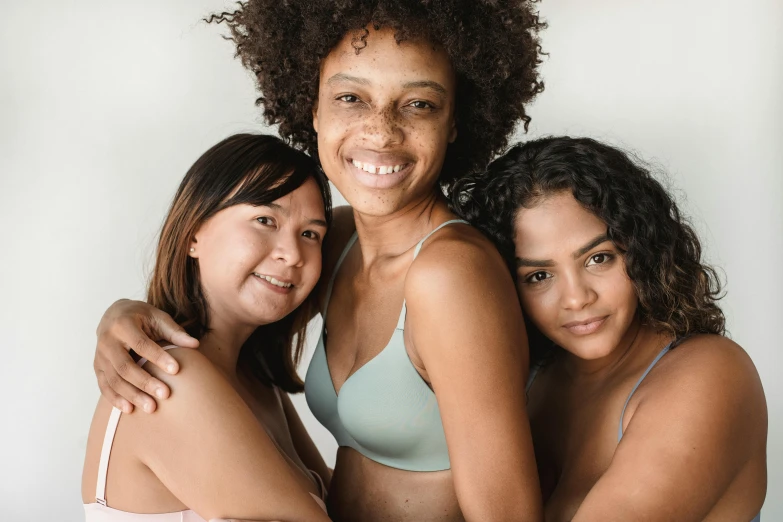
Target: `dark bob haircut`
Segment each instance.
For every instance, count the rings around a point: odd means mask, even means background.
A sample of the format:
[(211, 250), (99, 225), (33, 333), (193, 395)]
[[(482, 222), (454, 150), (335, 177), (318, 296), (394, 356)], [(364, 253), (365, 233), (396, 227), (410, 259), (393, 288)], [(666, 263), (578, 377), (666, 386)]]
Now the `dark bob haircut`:
[[(328, 182), (312, 159), (305, 154), (288, 146), (278, 138), (266, 135), (238, 134), (225, 139), (208, 150), (194, 163), (179, 186), (160, 234), (155, 265), (148, 290), (147, 302), (167, 313), (193, 337), (200, 338), (208, 332), (210, 322), (207, 303), (200, 281), (197, 261), (188, 255), (191, 240), (201, 225), (221, 210), (238, 204), (266, 205), (294, 191), (311, 177), (318, 184), (324, 204), (327, 222), (331, 223), (331, 198)], [(266, 385), (278, 387), (288, 392), (302, 391), (302, 383), (295, 372), (304, 344), (305, 327), (314, 305), (315, 290), (297, 311), (276, 322), (258, 327), (243, 346), (237, 364)], [(294, 336), (298, 339), (296, 347), (291, 349)]]
[(210, 17), (209, 21), (227, 24), (243, 65), (254, 73), (262, 96), (256, 101), (263, 107), (266, 123), (279, 125), (279, 133), (292, 144), (317, 158), (317, 138), (312, 123), (312, 110), (317, 99), (320, 63), (348, 32), (362, 30), (369, 25), (394, 29), (397, 42), (421, 37), (442, 47), (449, 56), (457, 78), (456, 109), (457, 141), (448, 147), (439, 182), (448, 191), (456, 179), (483, 170), (492, 158), (506, 147), (508, 138), (521, 120), (527, 130), (529, 119), (524, 106), (544, 89), (537, 71), (541, 54), (538, 33), (544, 26), (533, 7), (533, 0), (247, 0), (236, 11)]
[[(627, 274), (635, 287), (639, 300), (639, 315), (645, 323), (669, 333), (679, 340), (697, 333), (725, 334), (725, 318), (716, 301), (721, 297), (720, 282), (714, 269), (701, 262), (702, 247), (695, 233), (682, 216), (674, 200), (648, 171), (622, 151), (588, 138), (550, 137), (518, 145), (492, 163), (485, 174), (462, 180), (455, 189), (453, 203), (459, 213), (480, 229), (495, 243), (514, 275), (514, 219), (519, 208), (532, 208), (545, 197), (560, 192), (569, 192), (583, 207), (606, 223), (608, 236), (624, 256)], [(540, 346), (534, 346), (537, 332), (532, 332), (531, 343), (534, 359)]]

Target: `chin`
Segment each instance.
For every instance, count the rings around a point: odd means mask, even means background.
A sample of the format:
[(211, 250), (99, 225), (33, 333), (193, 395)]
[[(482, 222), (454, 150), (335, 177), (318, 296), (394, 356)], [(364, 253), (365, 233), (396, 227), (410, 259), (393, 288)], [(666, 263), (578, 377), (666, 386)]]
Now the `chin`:
[(573, 355), (584, 360), (594, 360), (603, 358), (611, 354), (617, 342), (605, 337), (599, 337), (594, 339), (590, 339), (576, 340), (572, 339), (565, 343), (560, 345)]

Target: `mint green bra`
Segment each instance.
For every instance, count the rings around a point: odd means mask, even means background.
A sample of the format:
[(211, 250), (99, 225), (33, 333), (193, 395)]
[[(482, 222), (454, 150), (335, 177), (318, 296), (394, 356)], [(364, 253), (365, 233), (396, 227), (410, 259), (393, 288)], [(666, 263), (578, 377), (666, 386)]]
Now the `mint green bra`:
[[(338, 395), (335, 391), (327, 363), (324, 338), (327, 311), (335, 277), (341, 265), (357, 238), (355, 232), (339, 258), (329, 282), (323, 314), (324, 326), (305, 378), (305, 393), (308, 404), (315, 417), (334, 435), (339, 446), (350, 447), (372, 460), (390, 467), (411, 471), (437, 471), (451, 468), (436, 396), (419, 374), (409, 359), (403, 340), (406, 306), (404, 300), (397, 325), (388, 343), (380, 353), (360, 368), (345, 381)], [(414, 260), (426, 239), (441, 228), (452, 223), (468, 223), (463, 220), (450, 220), (437, 227), (421, 240), (414, 249)]]

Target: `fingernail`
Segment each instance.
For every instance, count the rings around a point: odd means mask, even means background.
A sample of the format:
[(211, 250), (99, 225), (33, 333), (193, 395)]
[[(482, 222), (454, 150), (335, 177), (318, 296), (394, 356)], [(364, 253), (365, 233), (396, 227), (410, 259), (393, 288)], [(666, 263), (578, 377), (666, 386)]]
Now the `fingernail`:
[(152, 404), (148, 403), (147, 402), (144, 406), (144, 408), (145, 412), (150, 413), (153, 411), (153, 407)]
[(175, 373), (176, 371), (176, 365), (175, 365), (172, 363), (171, 363), (166, 366), (166, 371), (169, 373)]
[(163, 388), (157, 388), (155, 392), (155, 395), (159, 398), (164, 398), (165, 394), (165, 392)]
[(123, 413), (131, 413), (132, 409), (130, 405), (126, 403), (126, 404), (123, 405), (122, 408)]

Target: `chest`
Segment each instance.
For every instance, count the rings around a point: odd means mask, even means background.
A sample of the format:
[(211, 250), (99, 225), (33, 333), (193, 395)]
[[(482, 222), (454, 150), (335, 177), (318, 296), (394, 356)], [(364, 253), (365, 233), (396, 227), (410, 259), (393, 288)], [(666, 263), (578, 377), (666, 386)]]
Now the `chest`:
[(345, 381), (359, 369), (378, 356), (390, 344), (396, 329), (405, 322), (403, 314), (405, 271), (399, 266), (382, 266), (365, 273), (360, 273), (349, 257), (335, 280), (328, 306), (323, 340), (326, 349), (328, 365), (337, 391)]
[(290, 464), (306, 471), (306, 468), (297, 454), (291, 435), (284, 409), (276, 391), (256, 383), (244, 382), (239, 391), (241, 396), (261, 425)]
[(550, 379), (543, 379), (531, 391), (528, 407), (547, 520), (570, 520), (588, 493), (609, 467), (617, 446), (617, 431), (625, 398), (622, 392), (622, 386), (608, 386), (589, 388), (552, 383)]

